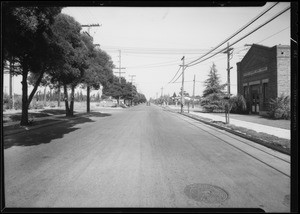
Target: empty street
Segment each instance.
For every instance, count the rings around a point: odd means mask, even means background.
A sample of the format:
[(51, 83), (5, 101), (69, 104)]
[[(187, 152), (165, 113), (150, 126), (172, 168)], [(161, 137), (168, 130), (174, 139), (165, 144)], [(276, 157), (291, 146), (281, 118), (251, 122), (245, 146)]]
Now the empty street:
[(5, 148), (4, 153), (5, 175), (5, 201), (7, 207), (109, 207), (202, 208), (261, 208), (267, 212), (290, 212), (290, 162), (289, 157), (246, 140), (206, 125), (178, 114), (167, 111), (163, 108), (154, 105), (148, 106), (144, 104), (132, 108), (109, 110), (105, 112), (94, 112), (76, 119), (18, 134), (6, 136), (4, 140)]

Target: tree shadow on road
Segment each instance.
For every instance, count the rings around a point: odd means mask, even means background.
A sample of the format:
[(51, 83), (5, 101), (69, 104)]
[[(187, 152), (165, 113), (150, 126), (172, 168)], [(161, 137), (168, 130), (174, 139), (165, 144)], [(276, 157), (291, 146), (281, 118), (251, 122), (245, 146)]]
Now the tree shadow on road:
[(52, 142), (53, 140), (62, 138), (66, 135), (81, 128), (76, 125), (87, 123), (97, 122), (94, 120), (90, 119), (90, 117), (104, 117), (111, 116), (111, 114), (107, 114), (96, 112), (92, 112), (88, 115), (76, 116), (72, 117), (65, 121), (51, 125), (35, 129), (20, 133), (7, 136), (3, 138), (4, 150), (14, 146), (34, 146), (42, 144), (47, 144)]

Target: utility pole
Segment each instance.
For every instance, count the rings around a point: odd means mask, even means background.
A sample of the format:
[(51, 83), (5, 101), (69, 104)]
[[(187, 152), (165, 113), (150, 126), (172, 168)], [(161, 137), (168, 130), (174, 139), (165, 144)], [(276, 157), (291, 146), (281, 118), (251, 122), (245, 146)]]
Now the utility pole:
[(195, 90), (195, 76), (194, 74), (193, 86), (193, 90), (192, 103), (192, 108), (194, 108), (194, 104)]
[(119, 67), (114, 69), (119, 69), (119, 72), (114, 72), (119, 74), (119, 83), (121, 83), (121, 73), (125, 73), (126, 72), (121, 72), (122, 69), (126, 69), (127, 68), (122, 68), (121, 65), (121, 50), (119, 50)]
[[(87, 113), (91, 112), (90, 111), (90, 87), (88, 83), (87, 85)], [(88, 37), (89, 35), (92, 39), (93, 42), (93, 38), (90, 34), (90, 28), (93, 27), (100, 27), (100, 25), (98, 24), (88, 24), (86, 25), (80, 25), (83, 27), (87, 27), (88, 29)]]
[(184, 65), (184, 61), (185, 57), (183, 56), (181, 60), (183, 61), (182, 68), (182, 80), (181, 95), (181, 113), (183, 113), (184, 99), (184, 68), (185, 70)]
[(88, 29), (88, 33), (91, 38), (93, 38), (90, 34), (90, 28), (93, 27), (99, 27), (103, 25), (95, 24), (88, 24), (86, 25), (81, 25), (81, 27), (87, 27)]
[[(122, 69), (126, 69), (127, 68), (122, 68), (121, 65), (121, 50), (119, 50), (119, 67), (114, 69), (119, 69), (119, 72), (115, 72), (115, 73), (119, 73), (119, 82), (121, 85), (121, 73), (125, 73), (126, 72), (121, 72)], [(118, 97), (118, 106), (120, 103), (120, 97)]]
[(224, 52), (222, 52), (227, 54), (227, 97), (228, 95), (227, 99), (228, 101), (227, 105), (227, 109), (225, 109), (225, 114), (226, 122), (228, 125), (229, 121), (229, 117), (230, 109), (229, 103), (230, 104), (229, 102), (230, 98), (230, 70), (234, 67), (230, 67), (230, 60), (232, 57), (232, 52), (233, 48), (229, 48), (229, 43), (227, 43), (227, 50)]
[(163, 97), (163, 86), (161, 89), (161, 97)]
[(133, 78), (137, 75), (129, 75), (129, 76), (131, 79), (131, 84), (133, 84)]

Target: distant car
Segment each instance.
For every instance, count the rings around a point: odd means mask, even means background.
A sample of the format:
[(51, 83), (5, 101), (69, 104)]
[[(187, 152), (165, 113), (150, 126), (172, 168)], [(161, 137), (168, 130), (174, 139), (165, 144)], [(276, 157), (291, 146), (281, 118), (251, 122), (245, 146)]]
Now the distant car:
[(150, 102), (146, 102), (146, 105), (149, 106), (150, 106)]

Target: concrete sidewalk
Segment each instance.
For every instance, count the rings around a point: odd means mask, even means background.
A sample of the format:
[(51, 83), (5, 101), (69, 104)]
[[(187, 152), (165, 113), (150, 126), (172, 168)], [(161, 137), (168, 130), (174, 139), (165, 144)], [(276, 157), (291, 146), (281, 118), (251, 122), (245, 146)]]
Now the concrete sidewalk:
[[(289, 139), (291, 139), (291, 134), (290, 130), (286, 129), (279, 128), (271, 126), (264, 125), (256, 123), (239, 120), (230, 118), (230, 124), (237, 126), (242, 127), (253, 130), (257, 132), (260, 132), (276, 136), (280, 138)], [(189, 114), (194, 115), (213, 120), (214, 121), (218, 121), (225, 122), (225, 117), (217, 115), (192, 111), (190, 110)], [(174, 106), (165, 106), (167, 107), (174, 110), (178, 110), (178, 107)], [(183, 112), (187, 113), (187, 109)]]

